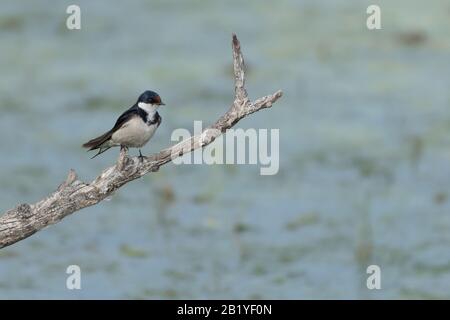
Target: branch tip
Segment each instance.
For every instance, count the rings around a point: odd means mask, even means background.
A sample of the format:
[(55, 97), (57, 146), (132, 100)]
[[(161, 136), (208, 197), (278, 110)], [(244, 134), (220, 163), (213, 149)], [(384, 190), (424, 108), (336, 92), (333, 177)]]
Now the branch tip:
[(77, 175), (74, 169), (70, 169), (65, 183), (67, 186), (72, 184), (72, 183), (76, 181), (77, 177)]
[(233, 33), (232, 36), (232, 44), (235, 50), (240, 50), (240, 43), (235, 33)]

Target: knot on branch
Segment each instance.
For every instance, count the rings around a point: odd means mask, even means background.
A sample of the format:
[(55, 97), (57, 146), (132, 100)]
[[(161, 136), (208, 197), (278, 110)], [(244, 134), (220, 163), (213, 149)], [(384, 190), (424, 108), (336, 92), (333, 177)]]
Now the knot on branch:
[(65, 181), (59, 185), (57, 191), (62, 191), (67, 187), (72, 186), (70, 185), (74, 184), (78, 177), (75, 171), (76, 170), (70, 169), (67, 177)]
[(77, 175), (74, 169), (70, 169), (69, 172), (68, 176), (67, 176), (65, 184), (68, 185), (70, 185), (74, 183), (77, 179)]
[(120, 153), (117, 162), (116, 166), (118, 171), (122, 171), (128, 163), (129, 159), (127, 156), (127, 148), (123, 147), (121, 147)]
[(18, 214), (21, 219), (26, 219), (30, 218), (33, 214), (31, 208), (32, 207), (28, 204), (24, 203), (25, 204), (20, 204), (16, 209)]

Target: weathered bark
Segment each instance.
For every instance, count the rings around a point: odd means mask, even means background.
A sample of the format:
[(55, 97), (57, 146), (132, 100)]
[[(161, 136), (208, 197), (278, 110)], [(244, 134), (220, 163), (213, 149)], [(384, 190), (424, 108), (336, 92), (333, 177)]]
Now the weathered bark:
[(259, 110), (271, 107), (273, 103), (282, 96), (282, 92), (278, 91), (273, 94), (260, 98), (253, 102), (249, 100), (245, 87), (244, 61), (237, 36), (233, 35), (232, 47), (233, 51), (233, 63), (235, 79), (235, 99), (229, 110), (211, 126), (207, 128), (199, 135), (194, 136), (148, 157), (144, 157), (144, 161), (140, 161), (138, 157), (128, 158), (125, 149), (121, 151), (116, 165), (106, 169), (90, 183), (79, 181), (74, 170), (70, 170), (67, 178), (52, 194), (34, 204), (21, 204), (0, 216), (0, 249), (26, 238), (47, 226), (56, 223), (68, 215), (88, 206), (95, 205), (109, 196), (123, 185), (148, 173), (158, 171), (161, 166), (184, 154), (205, 146), (209, 144), (228, 129), (235, 125), (241, 119)]

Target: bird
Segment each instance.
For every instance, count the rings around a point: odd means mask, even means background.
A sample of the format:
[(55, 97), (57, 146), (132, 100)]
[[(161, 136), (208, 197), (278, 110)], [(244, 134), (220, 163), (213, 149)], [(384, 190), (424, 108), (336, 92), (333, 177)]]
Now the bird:
[(162, 101), (160, 96), (156, 92), (149, 90), (145, 90), (138, 98), (135, 104), (120, 115), (112, 129), (98, 137), (90, 140), (81, 146), (86, 148), (90, 151), (95, 150), (99, 150), (91, 159), (96, 157), (113, 147), (119, 146), (128, 150), (128, 148), (139, 148), (139, 157), (142, 161), (143, 157), (140, 149), (150, 140), (161, 123), (162, 119), (157, 110), (161, 106), (166, 105)]

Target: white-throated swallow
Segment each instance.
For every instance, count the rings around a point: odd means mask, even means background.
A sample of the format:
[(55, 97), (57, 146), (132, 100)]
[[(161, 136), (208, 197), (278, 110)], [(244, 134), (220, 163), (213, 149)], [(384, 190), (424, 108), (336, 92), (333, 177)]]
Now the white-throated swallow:
[(139, 148), (139, 154), (142, 159), (142, 154), (140, 148), (144, 146), (151, 138), (160, 124), (162, 119), (157, 111), (158, 107), (165, 104), (162, 102), (160, 96), (155, 92), (147, 90), (140, 95), (136, 103), (122, 114), (117, 120), (113, 128), (104, 134), (85, 143), (83, 147), (89, 150), (99, 150), (92, 158), (96, 157), (107, 150), (112, 147), (119, 146), (122, 148)]

